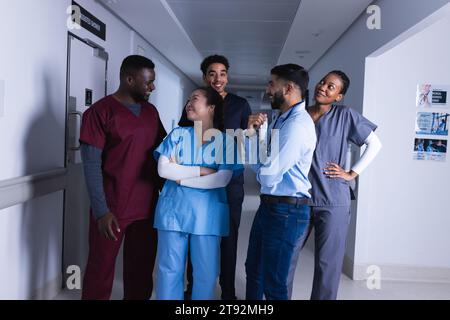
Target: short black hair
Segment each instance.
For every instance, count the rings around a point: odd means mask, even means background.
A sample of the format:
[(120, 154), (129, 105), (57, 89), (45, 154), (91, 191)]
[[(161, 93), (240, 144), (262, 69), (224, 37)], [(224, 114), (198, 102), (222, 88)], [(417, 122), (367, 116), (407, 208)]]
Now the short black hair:
[(339, 77), (341, 80), (343, 84), (343, 86), (340, 93), (343, 95), (345, 95), (350, 85), (350, 80), (348, 76), (342, 71), (338, 70), (334, 70), (328, 73), (329, 74), (333, 74)]
[[(208, 86), (204, 86), (202, 87), (198, 87), (193, 91), (200, 90), (204, 92), (207, 100), (207, 105), (215, 105), (213, 123), (214, 128), (219, 130), (223, 132), (225, 130), (224, 125), (224, 114), (223, 99), (221, 95), (214, 89)], [(183, 109), (181, 118), (178, 123), (178, 126), (183, 127), (193, 127), (194, 123), (187, 118), (186, 108), (187, 102)]]
[(120, 70), (120, 74), (121, 78), (123, 76), (134, 75), (134, 73), (143, 69), (153, 69), (155, 68), (155, 64), (149, 59), (143, 56), (137, 55), (130, 55), (123, 60)]
[(302, 97), (305, 98), (309, 82), (309, 75), (306, 69), (299, 65), (295, 64), (285, 64), (276, 66), (271, 70), (271, 74), (278, 76), (278, 77), (288, 81), (291, 81), (298, 85), (301, 91)]
[(208, 67), (212, 64), (215, 63), (219, 63), (224, 65), (227, 71), (228, 71), (229, 67), (229, 63), (227, 58), (225, 56), (219, 55), (215, 54), (217, 55), (212, 55), (205, 58), (202, 62), (200, 67), (203, 74), (204, 75), (206, 75)]

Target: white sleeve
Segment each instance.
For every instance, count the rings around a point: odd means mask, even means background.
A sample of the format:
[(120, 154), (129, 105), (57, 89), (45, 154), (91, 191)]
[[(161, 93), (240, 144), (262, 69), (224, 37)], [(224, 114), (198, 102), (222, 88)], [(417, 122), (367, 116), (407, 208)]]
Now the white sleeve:
[(369, 135), (365, 141), (365, 143), (367, 146), (360, 159), (353, 166), (351, 170), (359, 175), (365, 170), (378, 154), (382, 147), (381, 142), (376, 134), (372, 131)]
[(159, 176), (166, 179), (175, 181), (189, 178), (200, 177), (200, 166), (185, 166), (170, 162), (169, 158), (165, 156), (161, 155), (158, 161), (158, 172)]
[(199, 177), (181, 180), (180, 184), (183, 186), (200, 189), (210, 189), (221, 188), (227, 186), (230, 181), (232, 177), (232, 170), (220, 170), (217, 172), (212, 174)]

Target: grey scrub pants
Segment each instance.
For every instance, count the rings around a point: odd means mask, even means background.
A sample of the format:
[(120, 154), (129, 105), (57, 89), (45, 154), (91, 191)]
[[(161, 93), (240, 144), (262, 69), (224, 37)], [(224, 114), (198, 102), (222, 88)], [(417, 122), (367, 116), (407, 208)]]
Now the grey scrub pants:
[[(322, 206), (320, 207), (311, 207), (311, 228), (314, 227), (315, 243), (314, 248), (315, 262), (313, 286), (311, 296), (311, 300), (335, 300), (337, 296), (345, 251), (347, 233), (350, 220), (350, 206)], [(288, 297), (292, 296), (293, 283), (296, 266), (300, 252), (307, 240), (302, 239), (302, 241), (298, 241), (291, 261), (288, 278)]]

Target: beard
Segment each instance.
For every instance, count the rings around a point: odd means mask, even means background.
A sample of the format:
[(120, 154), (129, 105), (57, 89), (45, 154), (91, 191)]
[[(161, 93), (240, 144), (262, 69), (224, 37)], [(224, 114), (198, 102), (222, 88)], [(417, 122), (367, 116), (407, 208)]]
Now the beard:
[(149, 98), (149, 96), (141, 93), (137, 91), (133, 91), (131, 94), (132, 97), (135, 101), (140, 102), (148, 102)]
[(271, 105), (272, 109), (276, 110), (280, 109), (281, 106), (285, 103), (285, 99), (283, 95), (282, 91), (277, 91), (279, 92), (275, 92), (274, 96), (273, 94), (273, 100), (272, 98)]

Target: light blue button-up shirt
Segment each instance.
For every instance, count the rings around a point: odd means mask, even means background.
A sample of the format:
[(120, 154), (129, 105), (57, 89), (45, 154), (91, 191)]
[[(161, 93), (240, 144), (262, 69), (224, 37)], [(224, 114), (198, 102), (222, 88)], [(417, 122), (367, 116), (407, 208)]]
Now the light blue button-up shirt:
[[(299, 197), (304, 198), (311, 198), (309, 191), (312, 187), (308, 177), (316, 144), (316, 135), (314, 122), (308, 113), (305, 109), (305, 103), (301, 102), (280, 115), (277, 120), (272, 122), (268, 129), (268, 133), (269, 137), (268, 146), (270, 150), (270, 155), (267, 160), (252, 166), (257, 175), (257, 179), (261, 186), (261, 193), (270, 195)], [(278, 129), (278, 142), (277, 144), (276, 133), (272, 133), (272, 129)]]

